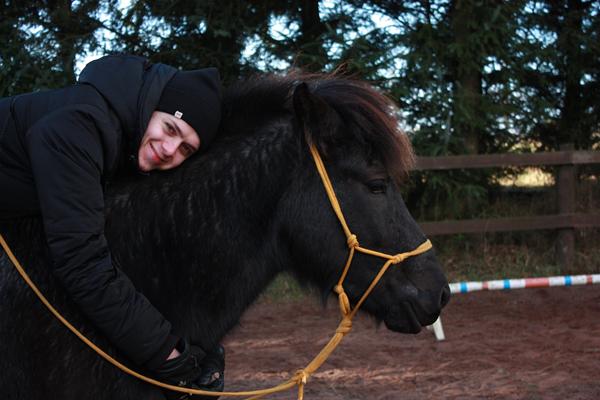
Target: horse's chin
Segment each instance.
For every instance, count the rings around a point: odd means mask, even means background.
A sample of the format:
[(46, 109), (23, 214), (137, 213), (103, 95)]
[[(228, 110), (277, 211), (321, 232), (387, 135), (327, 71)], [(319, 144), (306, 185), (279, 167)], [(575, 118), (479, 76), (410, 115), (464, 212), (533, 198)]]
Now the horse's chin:
[(434, 319), (432, 316), (422, 315), (416, 311), (410, 303), (406, 302), (402, 302), (401, 304), (393, 306), (389, 311), (383, 321), (388, 329), (395, 332), (416, 334), (420, 332), (424, 326), (431, 325), (437, 319), (437, 315)]

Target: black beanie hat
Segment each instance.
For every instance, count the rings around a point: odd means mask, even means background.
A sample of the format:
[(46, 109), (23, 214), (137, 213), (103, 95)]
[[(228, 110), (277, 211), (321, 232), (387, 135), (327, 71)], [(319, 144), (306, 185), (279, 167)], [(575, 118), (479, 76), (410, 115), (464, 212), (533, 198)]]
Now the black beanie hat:
[(220, 121), (221, 111), (221, 87), (219, 74), (217, 68), (208, 68), (190, 71), (178, 71), (165, 86), (155, 110), (165, 112), (183, 120), (196, 131), (200, 139), (200, 148), (205, 149), (215, 136)]

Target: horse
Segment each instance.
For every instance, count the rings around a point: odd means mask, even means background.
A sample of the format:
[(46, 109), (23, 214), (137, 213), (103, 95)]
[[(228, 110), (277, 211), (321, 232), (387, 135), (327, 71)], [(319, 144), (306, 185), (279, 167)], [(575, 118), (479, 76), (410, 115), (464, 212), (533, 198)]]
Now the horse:
[[(322, 156), (348, 224), (365, 247), (390, 254), (411, 250), (427, 239), (404, 205), (400, 191), (414, 160), (411, 144), (399, 128), (394, 102), (364, 82), (340, 76), (296, 73), (253, 77), (234, 85), (225, 92), (219, 138), (206, 153), (185, 162), (180, 168), (112, 185), (107, 193), (105, 233), (115, 265), (123, 269), (136, 286), (188, 341), (211, 349), (237, 325), (242, 315), (279, 273), (287, 271), (324, 298), (329, 297), (346, 261), (348, 246), (313, 163), (308, 146), (312, 143)], [(5, 253), (0, 252), (0, 395), (5, 399), (165, 399), (162, 390), (131, 377), (107, 363), (74, 336), (48, 312), (16, 273)], [(362, 309), (392, 331), (414, 334), (435, 321), (450, 297), (448, 283), (432, 249), (391, 268), (363, 304)], [(32, 278), (55, 307), (86, 336), (118, 360), (124, 357), (81, 315), (51, 274), (40, 221), (33, 217), (1, 225), (0, 230)], [(382, 259), (357, 255), (344, 283), (349, 302), (356, 303), (381, 266)]]

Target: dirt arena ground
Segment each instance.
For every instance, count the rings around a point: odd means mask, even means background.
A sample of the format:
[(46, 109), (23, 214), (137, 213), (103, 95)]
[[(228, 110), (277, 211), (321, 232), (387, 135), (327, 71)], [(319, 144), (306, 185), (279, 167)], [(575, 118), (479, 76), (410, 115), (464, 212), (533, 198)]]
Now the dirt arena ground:
[[(454, 295), (442, 316), (446, 340), (438, 343), (431, 332), (424, 330), (419, 335), (402, 335), (388, 331), (383, 325), (377, 328), (372, 320), (363, 316), (355, 320), (354, 328), (330, 358), (310, 380), (305, 393), (305, 399), (406, 399), (600, 399), (600, 285), (581, 287), (513, 290), (509, 292), (480, 292)], [(282, 304), (260, 302), (244, 317), (242, 325), (225, 340), (227, 351), (227, 391), (268, 387), (289, 379), (289, 373), (302, 367), (318, 352), (334, 331), (339, 319), (337, 307), (332, 301), (325, 310), (313, 300), (304, 303), (290, 302)], [(266, 398), (271, 399), (296, 399), (295, 390)]]

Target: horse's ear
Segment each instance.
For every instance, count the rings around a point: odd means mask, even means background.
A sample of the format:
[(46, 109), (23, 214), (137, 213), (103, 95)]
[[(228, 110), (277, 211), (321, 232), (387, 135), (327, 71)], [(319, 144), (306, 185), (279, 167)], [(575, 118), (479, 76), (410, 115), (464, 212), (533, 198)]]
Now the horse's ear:
[(299, 128), (304, 134), (306, 140), (310, 143), (314, 143), (321, 147), (327, 142), (334, 137), (341, 123), (341, 119), (337, 113), (325, 100), (311, 92), (307, 84), (303, 82), (296, 86), (293, 93), (293, 102), (294, 112)]

